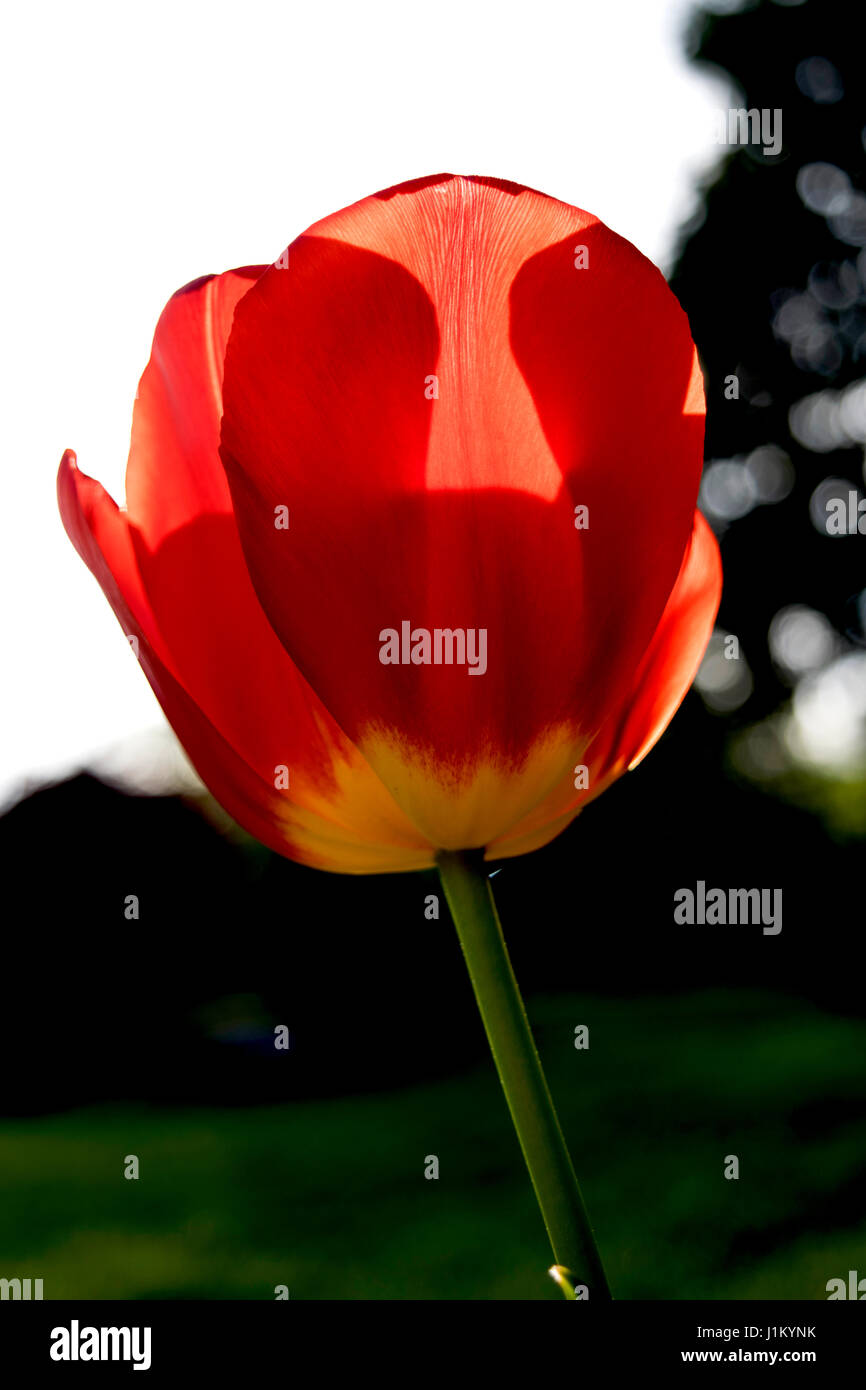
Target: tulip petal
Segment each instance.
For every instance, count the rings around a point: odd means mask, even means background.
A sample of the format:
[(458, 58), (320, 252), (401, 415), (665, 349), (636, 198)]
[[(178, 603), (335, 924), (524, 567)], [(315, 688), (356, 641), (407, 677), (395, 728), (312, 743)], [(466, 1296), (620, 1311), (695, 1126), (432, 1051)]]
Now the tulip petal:
[(604, 776), (618, 776), (623, 770), (635, 768), (658, 741), (682, 701), (698, 670), (711, 634), (722, 593), (722, 571), (719, 547), (712, 530), (701, 513), (696, 511), (691, 542), (680, 573), (657, 630), (633, 683), (631, 699), (626, 702), (626, 716), (613, 742), (605, 749), (602, 739), (594, 752), (604, 759)]
[(231, 499), (214, 441), (218, 441), (222, 404), (222, 363), (236, 305), (266, 268), (254, 265), (198, 279), (171, 296), (156, 326), (151, 356), (137, 389), (126, 478), (126, 508), (149, 548), (155, 549), (165, 536), (203, 513), (231, 514)]
[[(303, 836), (307, 863), (323, 853), (333, 855), (360, 843), (362, 858), (378, 838), (387, 856), (389, 845), (430, 862), (430, 847), (398, 808), (304, 681), (271, 630), (252, 589), (237, 536), (230, 495), (218, 453), (222, 397), (222, 361), (235, 307), (264, 269), (249, 267), (197, 280), (174, 295), (159, 318), (149, 363), (138, 386), (127, 474), (128, 527), (118, 528), (114, 503), (101, 491), (89, 494), (87, 515), (99, 518), (104, 531), (125, 537), (115, 557), (154, 657), (192, 697), (214, 729), (254, 772), (266, 801), (273, 796), (276, 767), (288, 767), (291, 789), (280, 802), (279, 815), (292, 805), (294, 850), (281, 849), (302, 859), (299, 836)], [(76, 470), (71, 476), (76, 486), (91, 482)], [(374, 852), (369, 871), (380, 868)]]
[[(294, 668), (260, 612), (245, 572), (230, 574), (227, 587), (221, 565), (238, 545), (236, 534), (214, 538), (209, 527), (232, 528), (231, 518), (208, 518), (175, 532), (152, 557), (129, 520), (99, 484), (78, 470), (70, 450), (61, 462), (57, 496), (69, 537), (102, 586), (128, 638), (134, 638), (141, 665), (169, 721), (207, 787), (237, 821), (270, 848), (312, 866), (340, 872), (369, 873), (425, 868), (433, 864), (433, 849), (403, 815), (357, 750), (351, 745)], [(231, 706), (239, 718), (247, 711), (248, 722), (241, 724), (225, 717)], [(208, 645), (215, 656), (210, 672), (202, 655)], [(188, 689), (182, 676), (195, 678)]]
[(687, 693), (700, 664), (719, 607), (723, 574), (717, 541), (703, 516), (696, 510), (691, 541), (679, 575), (657, 629), (620, 708), (616, 710), (584, 754), (574, 759), (588, 769), (589, 785), (585, 790), (575, 790), (572, 766), (553, 793), (499, 839), (488, 845), (485, 857), (492, 860), (526, 853), (547, 844), (567, 826), (578, 813), (624, 772), (637, 766), (660, 738)]
[[(267, 617), (300, 670), (412, 819), (436, 843), (445, 847), (488, 844), (553, 790), (572, 756), (596, 736), (631, 680), (656, 628), (688, 545), (701, 462), (700, 377), (685, 317), (656, 268), (587, 213), (502, 181), (441, 177), (386, 191), (318, 224), (290, 247), (287, 268), (269, 268), (238, 304), (226, 356), (221, 450), (249, 572)], [(412, 631), (485, 631), (488, 655), (484, 674), (459, 665), (383, 664), (381, 636), (406, 622)], [(274, 530), (277, 507), (289, 507), (291, 531)], [(589, 505), (589, 529), (574, 525), (578, 505)], [(589, 269), (575, 267), (578, 246), (588, 247)]]

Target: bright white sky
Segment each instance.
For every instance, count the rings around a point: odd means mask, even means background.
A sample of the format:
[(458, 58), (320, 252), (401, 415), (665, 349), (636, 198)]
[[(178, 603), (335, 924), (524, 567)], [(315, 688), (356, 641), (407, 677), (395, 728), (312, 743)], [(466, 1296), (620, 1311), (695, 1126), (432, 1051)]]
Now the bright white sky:
[(318, 0), (314, 2), (151, 0), (145, 5), (51, 1), (6, 9), (0, 65), (0, 127), (4, 134), (2, 389), (6, 500), (0, 515), (5, 670), (0, 738), (0, 805), (44, 780), (122, 760), (141, 771), (159, 751), (164, 719), (105, 599), (63, 533), (55, 502), (55, 474), (64, 447), (76, 448), (80, 465), (121, 501), (132, 404), (158, 315), (171, 292), (203, 273), (271, 259), (313, 221), (372, 192), (408, 178), (441, 171), (490, 174), (522, 182), (594, 212), (666, 269), (678, 226), (693, 210), (695, 181), (720, 153), (711, 143), (712, 112), (728, 103), (728, 88), (690, 70), (680, 52), (686, 0), (435, 0)]

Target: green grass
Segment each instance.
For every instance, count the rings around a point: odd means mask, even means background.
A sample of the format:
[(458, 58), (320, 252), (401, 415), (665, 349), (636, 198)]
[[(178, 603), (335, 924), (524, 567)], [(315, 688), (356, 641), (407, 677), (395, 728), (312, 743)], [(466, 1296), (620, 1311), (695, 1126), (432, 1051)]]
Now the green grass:
[[(551, 1257), (492, 1064), (462, 1078), (390, 1094), (249, 1110), (88, 1109), (51, 1117), (3, 1123), (0, 1133), (0, 1276), (43, 1277), (45, 1298), (273, 1298), (275, 1285), (287, 1284), (291, 1298), (560, 1299), (546, 1273)], [(636, 1001), (561, 998), (530, 1001), (530, 1013), (616, 1298), (826, 1298), (825, 1282), (855, 1267), (866, 1276), (866, 1201), (860, 1180), (866, 1158), (865, 1023), (828, 1016), (799, 1001), (744, 991)], [(590, 1025), (590, 1050), (573, 1049), (574, 1026)], [(139, 1181), (122, 1178), (127, 1153), (140, 1159)], [(739, 1181), (722, 1177), (727, 1153), (740, 1159)], [(440, 1180), (424, 1180), (424, 1158), (439, 1156)]]

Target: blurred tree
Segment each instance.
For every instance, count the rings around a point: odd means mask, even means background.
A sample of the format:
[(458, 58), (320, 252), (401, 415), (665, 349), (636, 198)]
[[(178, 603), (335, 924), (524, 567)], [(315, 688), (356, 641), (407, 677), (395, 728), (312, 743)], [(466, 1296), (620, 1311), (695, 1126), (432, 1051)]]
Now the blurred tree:
[[(721, 538), (726, 579), (719, 625), (739, 637), (752, 680), (727, 679), (718, 659), (705, 695), (730, 715), (731, 728), (769, 716), (800, 681), (815, 697), (812, 722), (841, 771), (866, 762), (866, 657), (864, 650), (866, 540), (860, 534), (827, 534), (827, 502), (831, 497), (863, 496), (863, 447), (866, 440), (866, 201), (864, 190), (866, 95), (862, 81), (862, 13), (846, 0), (765, 0), (723, 13), (697, 12), (686, 41), (694, 61), (721, 70), (733, 81), (731, 107), (782, 112), (782, 152), (773, 156), (755, 144), (728, 146), (703, 194), (701, 211), (684, 232), (671, 284), (688, 314), (705, 370), (708, 404), (706, 459), (701, 504)], [(791, 751), (754, 743), (770, 768)], [(831, 684), (815, 685), (819, 672), (831, 673)], [(731, 377), (738, 378), (739, 398), (732, 398)]]

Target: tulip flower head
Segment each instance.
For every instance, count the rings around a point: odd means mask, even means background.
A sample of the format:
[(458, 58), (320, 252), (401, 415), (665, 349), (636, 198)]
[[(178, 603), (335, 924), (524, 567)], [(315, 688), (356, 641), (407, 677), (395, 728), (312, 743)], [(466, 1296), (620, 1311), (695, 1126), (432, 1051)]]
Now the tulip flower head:
[(241, 825), (277, 852), (321, 869), (358, 873), (426, 869), (441, 851), (479, 849), (492, 861), (542, 847), (654, 745), (687, 692), (712, 629), (722, 583), (717, 545), (695, 506), (703, 453), (704, 400), (701, 374), (685, 315), (657, 269), (629, 243), (586, 212), (501, 179), (441, 175), (390, 188), (316, 223), (271, 264), (204, 277), (173, 295), (161, 317), (134, 409), (124, 511), (65, 453), (58, 481), (61, 512), (70, 537), (104, 589), (173, 728), (210, 791)]

